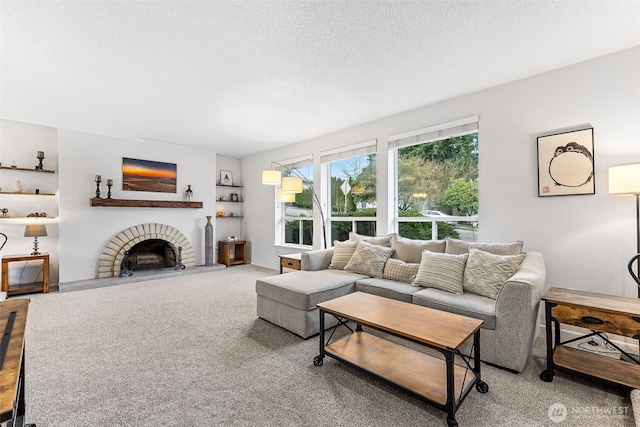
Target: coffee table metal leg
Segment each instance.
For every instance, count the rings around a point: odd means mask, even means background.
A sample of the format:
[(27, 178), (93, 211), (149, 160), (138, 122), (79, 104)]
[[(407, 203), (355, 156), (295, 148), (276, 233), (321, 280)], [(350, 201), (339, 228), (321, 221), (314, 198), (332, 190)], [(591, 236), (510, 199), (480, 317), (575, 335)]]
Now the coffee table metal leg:
[(454, 386), (454, 353), (447, 350), (444, 354), (446, 362), (446, 370), (447, 392), (447, 400), (445, 406), (447, 414), (447, 422), (449, 427), (454, 427), (459, 425), (455, 419), (455, 413), (456, 409), (455, 405)]
[(319, 353), (314, 359), (314, 366), (322, 366), (325, 355), (325, 349), (324, 351), (325, 342), (324, 338), (325, 334), (325, 330), (324, 311), (321, 309), (319, 309)]
[(474, 333), (474, 372), (476, 376), (476, 390), (481, 393), (486, 393), (490, 390), (488, 384), (481, 380), (480, 344), (480, 329)]

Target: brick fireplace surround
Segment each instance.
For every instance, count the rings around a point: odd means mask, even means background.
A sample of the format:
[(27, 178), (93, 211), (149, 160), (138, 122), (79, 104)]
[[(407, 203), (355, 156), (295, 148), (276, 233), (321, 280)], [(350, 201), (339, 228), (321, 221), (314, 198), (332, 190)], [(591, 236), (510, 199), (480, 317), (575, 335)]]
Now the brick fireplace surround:
[(178, 253), (178, 247), (182, 247), (182, 263), (187, 267), (195, 265), (195, 257), (193, 249), (189, 241), (180, 231), (166, 224), (150, 223), (133, 226), (122, 231), (113, 238), (106, 246), (99, 259), (98, 276), (100, 278), (118, 277), (120, 273), (121, 265), (124, 256), (124, 252), (130, 249), (138, 243), (152, 239), (160, 239), (165, 241), (172, 247), (177, 257)]

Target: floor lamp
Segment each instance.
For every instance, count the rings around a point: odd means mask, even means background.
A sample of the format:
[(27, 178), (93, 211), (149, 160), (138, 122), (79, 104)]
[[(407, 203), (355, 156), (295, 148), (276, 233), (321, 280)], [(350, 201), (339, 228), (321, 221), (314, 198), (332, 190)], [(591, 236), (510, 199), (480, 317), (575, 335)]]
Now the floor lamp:
[[(640, 162), (637, 163), (633, 163), (614, 166), (609, 168), (609, 193), (613, 195), (635, 195), (636, 201), (636, 254), (629, 260), (628, 267), (629, 272), (638, 285), (638, 298), (640, 298)], [(636, 272), (633, 271), (633, 263), (636, 262)]]
[(320, 213), (322, 223), (323, 247), (327, 249), (326, 226), (325, 219), (320, 200), (313, 188), (312, 183), (307, 180), (304, 176), (297, 171), (289, 168), (286, 166), (272, 161), (272, 167), (275, 165), (290, 172), (296, 176), (282, 176), (281, 170), (275, 169), (262, 170), (262, 184), (269, 185), (282, 185), (277, 194), (277, 200), (280, 202), (295, 202), (295, 194), (303, 192), (303, 184), (306, 184), (308, 190), (311, 194), (313, 202), (317, 207)]

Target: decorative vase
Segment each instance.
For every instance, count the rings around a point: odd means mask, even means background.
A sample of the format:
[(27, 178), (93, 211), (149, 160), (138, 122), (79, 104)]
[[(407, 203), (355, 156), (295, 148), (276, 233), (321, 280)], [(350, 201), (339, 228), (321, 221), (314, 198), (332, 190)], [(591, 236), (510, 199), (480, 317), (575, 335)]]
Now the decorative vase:
[(213, 227), (211, 223), (211, 216), (206, 216), (207, 222), (205, 226), (205, 266), (213, 266), (214, 251), (213, 248)]
[(186, 190), (185, 193), (185, 197), (187, 201), (191, 201), (193, 196), (193, 192), (190, 185), (188, 185)]
[(16, 193), (22, 193), (23, 187), (22, 189), (21, 181), (18, 180), (14, 186), (13, 188), (13, 192)]

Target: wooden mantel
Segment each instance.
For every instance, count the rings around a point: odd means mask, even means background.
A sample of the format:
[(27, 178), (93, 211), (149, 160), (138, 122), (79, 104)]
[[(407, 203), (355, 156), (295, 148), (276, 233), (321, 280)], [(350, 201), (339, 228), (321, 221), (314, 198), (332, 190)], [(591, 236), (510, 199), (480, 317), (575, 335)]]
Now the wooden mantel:
[(90, 198), (90, 207), (140, 207), (163, 208), (187, 208), (198, 209), (203, 208), (203, 203), (199, 201), (178, 201), (156, 200), (131, 200), (104, 198)]

